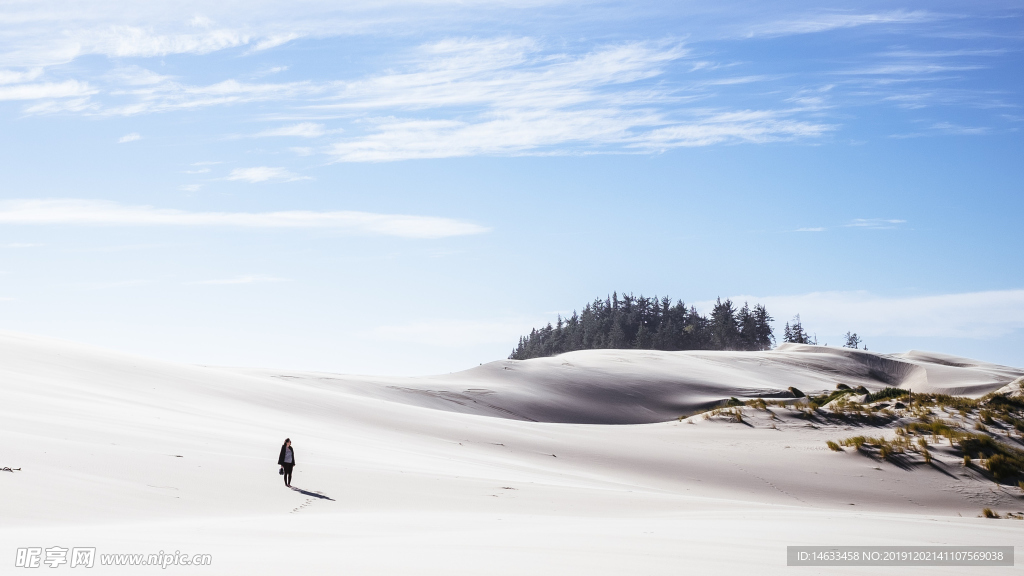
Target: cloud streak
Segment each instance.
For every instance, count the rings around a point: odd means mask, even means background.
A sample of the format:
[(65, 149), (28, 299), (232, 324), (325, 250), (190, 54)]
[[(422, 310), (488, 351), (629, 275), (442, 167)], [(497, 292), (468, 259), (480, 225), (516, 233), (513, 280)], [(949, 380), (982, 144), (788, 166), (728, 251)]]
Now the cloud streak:
[(241, 168), (233, 169), (225, 179), (231, 181), (242, 181), (250, 183), (260, 183), (270, 181), (276, 181), (287, 182), (312, 179), (311, 177), (298, 175), (291, 172), (284, 168), (278, 167), (265, 167), (259, 167)]
[[(800, 295), (767, 297), (743, 296), (734, 297), (733, 301), (760, 302), (777, 316), (776, 320), (779, 325), (798, 313), (810, 331), (837, 336), (851, 330), (863, 336), (940, 337), (982, 339), (998, 338), (1024, 328), (1024, 290), (1003, 290), (905, 297), (887, 297), (864, 292), (818, 292)], [(697, 305), (701, 310), (710, 309), (715, 302), (708, 302)]]
[(888, 12), (868, 13), (819, 13), (775, 21), (753, 27), (747, 33), (747, 37), (764, 36), (782, 36), (818, 33), (832, 30), (873, 25), (900, 24), (910, 24), (927, 22), (937, 20), (938, 15), (925, 11), (915, 11), (897, 10)]
[(844, 226), (847, 227), (873, 229), (892, 229), (902, 224), (906, 224), (906, 220), (896, 219), (869, 218), (871, 219), (854, 219)]
[(479, 234), (489, 231), (486, 227), (449, 218), (395, 214), (387, 214), (353, 211), (303, 211), (299, 210), (272, 212), (195, 212), (146, 206), (131, 206), (102, 200), (62, 199), (43, 200), (16, 200), (0, 201), (0, 223), (18, 225), (159, 226), (199, 226), (278, 229), (327, 229), (357, 234), (429, 239)]

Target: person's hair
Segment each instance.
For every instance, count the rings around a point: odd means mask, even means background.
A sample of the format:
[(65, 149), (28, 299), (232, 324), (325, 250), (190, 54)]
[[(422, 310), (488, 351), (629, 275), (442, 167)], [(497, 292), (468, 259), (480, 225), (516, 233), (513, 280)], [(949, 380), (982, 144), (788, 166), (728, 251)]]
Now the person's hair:
[(283, 444), (284, 445), (288, 444), (290, 442), (290, 438), (286, 438)]

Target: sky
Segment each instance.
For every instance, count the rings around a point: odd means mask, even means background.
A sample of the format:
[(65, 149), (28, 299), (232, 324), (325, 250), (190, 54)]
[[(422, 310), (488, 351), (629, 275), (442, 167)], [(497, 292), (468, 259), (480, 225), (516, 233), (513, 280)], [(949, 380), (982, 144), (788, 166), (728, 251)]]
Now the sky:
[(0, 330), (49, 336), (171, 361), (376, 374), (444, 374), (507, 357), (521, 335), (613, 292), (668, 296), (707, 311), (716, 298), (763, 303), (776, 320), (776, 336), (796, 313), (821, 344), (838, 345), (849, 330), (878, 352), (929, 350), (1024, 367), (1024, 57), (1024, 10), (1017, 1), (925, 2), (689, 1), (667, 2), (483, 1), (223, 2), (0, 1)]

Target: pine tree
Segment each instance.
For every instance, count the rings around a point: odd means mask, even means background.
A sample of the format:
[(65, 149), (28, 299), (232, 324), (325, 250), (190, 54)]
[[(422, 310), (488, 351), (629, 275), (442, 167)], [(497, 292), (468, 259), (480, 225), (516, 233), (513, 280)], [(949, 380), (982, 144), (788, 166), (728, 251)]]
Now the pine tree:
[(845, 336), (845, 342), (844, 347), (847, 348), (858, 349), (862, 341), (860, 337), (855, 333), (847, 332)]

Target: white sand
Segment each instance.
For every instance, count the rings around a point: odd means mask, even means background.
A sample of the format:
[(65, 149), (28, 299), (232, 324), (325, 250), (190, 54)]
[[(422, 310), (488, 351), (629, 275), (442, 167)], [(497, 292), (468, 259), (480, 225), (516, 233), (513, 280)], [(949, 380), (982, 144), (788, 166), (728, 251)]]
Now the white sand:
[[(1018, 490), (1001, 488), (939, 455), (937, 467), (908, 470), (852, 453), (831, 453), (823, 442), (855, 433), (830, 427), (812, 428), (779, 408), (778, 431), (762, 416), (743, 424), (710, 421), (678, 422), (677, 416), (722, 398), (767, 396), (793, 385), (807, 392), (833, 389), (838, 382), (876, 389), (889, 385), (978, 395), (1008, 384), (1024, 371), (945, 356), (914, 353), (889, 357), (832, 348), (792, 346), (766, 353), (589, 351), (524, 362), (500, 361), (453, 375), (408, 379), (210, 368), (169, 364), (41, 338), (0, 334), (0, 466), (22, 467), (19, 473), (0, 473), (0, 573), (14, 572), (14, 548), (25, 546), (96, 546), (99, 553), (200, 552), (214, 554), (214, 567), (172, 567), (167, 570), (214, 574), (268, 574), (286, 571), (317, 574), (646, 574), (671, 570), (704, 573), (829, 573), (826, 569), (786, 568), (786, 545), (951, 544), (1011, 545), (1024, 542), (1024, 521), (976, 519), (983, 506), (1004, 512), (1024, 510)], [(293, 485), (331, 500), (286, 489), (277, 473), (276, 456), (284, 436), (293, 438), (298, 462)], [(849, 574), (964, 573), (964, 568), (844, 568)], [(93, 573), (147, 573), (157, 568), (97, 568)], [(987, 574), (1014, 574), (1014, 568), (985, 568)]]

